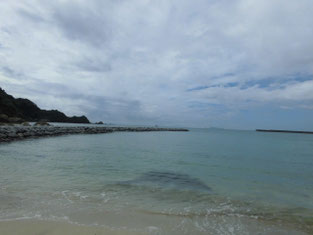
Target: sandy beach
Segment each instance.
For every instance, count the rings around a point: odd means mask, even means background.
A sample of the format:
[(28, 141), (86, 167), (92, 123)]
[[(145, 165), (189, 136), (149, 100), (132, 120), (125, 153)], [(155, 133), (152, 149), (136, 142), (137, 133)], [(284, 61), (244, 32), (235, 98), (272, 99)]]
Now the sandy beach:
[[(147, 227), (143, 230), (120, 228), (111, 228), (103, 226), (92, 226), (73, 224), (64, 222), (46, 221), (30, 219), (25, 220), (5, 221), (0, 221), (0, 234), (13, 235), (131, 235), (160, 234), (160, 230), (153, 226)], [(288, 234), (303, 235), (310, 234), (303, 231), (300, 231), (291, 227), (287, 226), (286, 227), (276, 226), (270, 223), (266, 223), (262, 222), (256, 223), (256, 221), (247, 220), (246, 228), (248, 228), (244, 234), (256, 234), (283, 235)], [(227, 229), (220, 234), (238, 234), (235, 230)], [(211, 231), (203, 232), (198, 232), (195, 234), (216, 234), (216, 229)], [(180, 234), (182, 233), (177, 233), (168, 228), (168, 230), (161, 233), (162, 234)], [(191, 234), (189, 233), (183, 233), (186, 234)]]
[(119, 229), (112, 229), (103, 227), (78, 225), (66, 223), (58, 222), (45, 221), (31, 220), (20, 220), (16, 221), (4, 221), (0, 222), (0, 234), (29, 235), (127, 235), (132, 235), (149, 234), (145, 233), (138, 231), (134, 231)]

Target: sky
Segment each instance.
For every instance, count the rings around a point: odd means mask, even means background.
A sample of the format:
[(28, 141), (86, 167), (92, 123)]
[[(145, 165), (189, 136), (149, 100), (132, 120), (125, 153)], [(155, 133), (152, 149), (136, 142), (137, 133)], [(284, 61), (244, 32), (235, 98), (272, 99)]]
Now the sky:
[(22, 97), (30, 99), (43, 109), (57, 109), (69, 115), (85, 115), (92, 121), (100, 121), (118, 124), (184, 126), (189, 127), (215, 127), (239, 129), (251, 129), (260, 128), (313, 130), (313, 0), (288, 1), (284, 0), (105, 0), (39, 0), (8, 0), (0, 3), (0, 86), (15, 97)]

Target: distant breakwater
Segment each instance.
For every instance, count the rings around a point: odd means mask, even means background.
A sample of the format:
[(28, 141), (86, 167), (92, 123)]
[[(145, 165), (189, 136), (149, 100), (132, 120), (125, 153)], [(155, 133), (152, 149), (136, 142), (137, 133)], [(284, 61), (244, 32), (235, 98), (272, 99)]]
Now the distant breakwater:
[(269, 129), (271, 130), (263, 129), (256, 129), (257, 132), (269, 132), (284, 133), (293, 133), (308, 134), (313, 134), (313, 132), (309, 131), (300, 131), (284, 130), (273, 130)]
[(28, 138), (36, 138), (41, 137), (65, 135), (74, 134), (98, 134), (102, 133), (123, 132), (140, 132), (161, 131), (188, 131), (188, 129), (178, 128), (169, 128), (147, 127), (89, 127), (85, 126), (77, 127), (79, 126), (71, 127), (49, 126), (0, 126), (0, 142), (8, 142), (18, 140), (22, 140)]

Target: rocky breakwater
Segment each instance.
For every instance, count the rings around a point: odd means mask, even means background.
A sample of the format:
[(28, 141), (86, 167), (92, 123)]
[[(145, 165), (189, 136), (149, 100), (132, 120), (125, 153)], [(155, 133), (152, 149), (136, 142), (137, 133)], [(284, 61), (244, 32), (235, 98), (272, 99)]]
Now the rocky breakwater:
[(94, 127), (80, 126), (70, 127), (48, 126), (0, 126), (0, 142), (8, 142), (16, 140), (20, 140), (28, 138), (35, 138), (47, 136), (55, 136), (73, 134), (97, 134), (102, 133), (123, 132), (135, 132), (158, 131), (188, 131), (187, 129), (171, 128), (164, 128), (142, 127)]
[(67, 127), (45, 126), (0, 126), (0, 142), (7, 142), (15, 140), (19, 140), (27, 138), (32, 138), (48, 136), (54, 136), (72, 134), (90, 134), (105, 133), (109, 133), (113, 131), (109, 128), (93, 127)]
[(110, 129), (114, 131), (115, 132), (141, 132), (158, 131), (189, 131), (188, 129), (180, 128), (169, 128), (151, 127), (108, 127), (108, 129)]

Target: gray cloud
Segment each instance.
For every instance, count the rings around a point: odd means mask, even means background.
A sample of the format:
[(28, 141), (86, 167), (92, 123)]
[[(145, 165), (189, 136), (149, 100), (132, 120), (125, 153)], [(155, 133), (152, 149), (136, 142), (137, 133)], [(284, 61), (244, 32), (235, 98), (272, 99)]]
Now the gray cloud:
[(107, 72), (112, 70), (111, 66), (109, 63), (100, 61), (99, 59), (84, 58), (74, 64), (77, 68), (85, 71), (94, 72), (99, 72), (99, 73), (103, 72)]
[(98, 47), (103, 45), (109, 40), (111, 32), (111, 28), (109, 23), (106, 17), (106, 12), (101, 10), (97, 5), (92, 3), (96, 1), (90, 1), (92, 6), (93, 5), (93, 8), (86, 4), (82, 4), (76, 1), (68, 1), (55, 6), (54, 5), (53, 12), (53, 18), (58, 26), (67, 38), (71, 40), (76, 40), (84, 42), (92, 45)]
[(39, 15), (24, 9), (18, 9), (17, 12), (19, 15), (33, 22), (38, 23), (45, 22), (46, 20), (42, 17)]
[(2, 66), (4, 67), (0, 68), (0, 71), (2, 71), (2, 73), (8, 77), (10, 77), (12, 79), (23, 79), (21, 80), (25, 79), (25, 75), (22, 73), (11, 68), (7, 66)]

